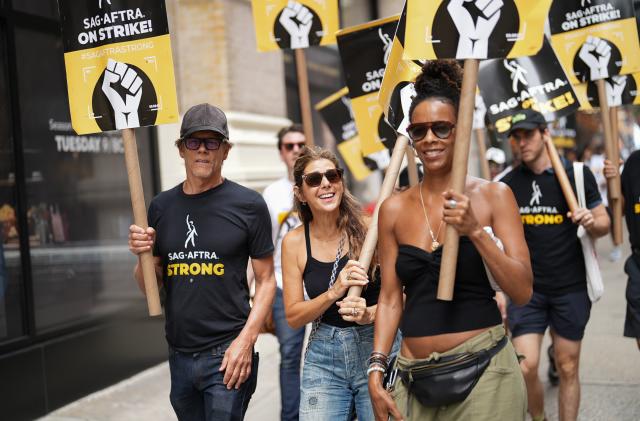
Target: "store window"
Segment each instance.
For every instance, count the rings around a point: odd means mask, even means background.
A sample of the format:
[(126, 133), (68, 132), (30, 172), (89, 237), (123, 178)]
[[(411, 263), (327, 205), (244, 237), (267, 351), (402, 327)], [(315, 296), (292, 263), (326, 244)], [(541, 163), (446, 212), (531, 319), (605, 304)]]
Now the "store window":
[[(116, 132), (85, 136), (76, 136), (70, 124), (61, 38), (56, 34), (16, 28), (16, 41), (18, 80), (26, 186), (36, 331), (120, 312), (131, 305), (139, 305), (142, 299), (131, 274), (135, 261), (127, 247), (128, 226), (132, 223), (130, 198), (124, 160), (122, 140)], [(145, 191), (148, 201), (152, 194), (148, 129), (139, 129), (137, 133)]]
[(0, 31), (0, 341), (15, 338), (24, 334), (23, 312), (21, 263), (16, 205), (16, 187), (14, 161), (14, 151), (11, 130), (11, 115), (6, 68), (8, 64), (4, 48), (5, 42)]
[(53, 18), (58, 19), (58, 6), (56, 0), (13, 0), (13, 8), (18, 11), (25, 12), (49, 18)]

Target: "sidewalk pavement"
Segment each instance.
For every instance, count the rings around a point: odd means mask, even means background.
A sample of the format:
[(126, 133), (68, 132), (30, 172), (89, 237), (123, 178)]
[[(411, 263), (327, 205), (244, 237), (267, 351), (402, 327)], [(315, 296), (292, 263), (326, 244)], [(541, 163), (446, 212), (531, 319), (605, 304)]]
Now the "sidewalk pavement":
[[(598, 249), (606, 291), (604, 297), (593, 306), (590, 320), (583, 344), (580, 370), (582, 390), (579, 420), (600, 420), (633, 421), (640, 420), (640, 353), (634, 340), (622, 337), (626, 303), (625, 299), (626, 277), (623, 271), (624, 259), (614, 263), (608, 260), (611, 244), (609, 238), (598, 240)], [(164, 363), (108, 388), (88, 396), (53, 412), (40, 420), (47, 421), (77, 421), (81, 420), (102, 421), (176, 421), (175, 416), (169, 402), (169, 377), (168, 364)], [(258, 385), (247, 412), (246, 420), (277, 421), (280, 413), (279, 372), (279, 356), (277, 339), (271, 335), (261, 335), (255, 347), (261, 355)], [(549, 341), (548, 334), (543, 345), (540, 372), (545, 387), (545, 409), (550, 421), (557, 420), (557, 388), (548, 384), (546, 349)], [(629, 255), (629, 245), (627, 241), (623, 246), (623, 257)]]

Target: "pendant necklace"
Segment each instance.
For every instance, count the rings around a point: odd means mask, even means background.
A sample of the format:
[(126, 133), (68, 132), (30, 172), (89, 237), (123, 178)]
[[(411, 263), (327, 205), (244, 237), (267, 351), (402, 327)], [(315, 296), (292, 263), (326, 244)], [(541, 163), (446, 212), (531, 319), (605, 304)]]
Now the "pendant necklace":
[(437, 241), (441, 228), (442, 228), (443, 218), (441, 220), (439, 225), (438, 230), (435, 236), (432, 230), (424, 202), (423, 198), (422, 189), (422, 184), (421, 182), (419, 190), (422, 207), (425, 217), (427, 224), (428, 230), (432, 240), (431, 247), (432, 245), (432, 252), (439, 248), (441, 244)]

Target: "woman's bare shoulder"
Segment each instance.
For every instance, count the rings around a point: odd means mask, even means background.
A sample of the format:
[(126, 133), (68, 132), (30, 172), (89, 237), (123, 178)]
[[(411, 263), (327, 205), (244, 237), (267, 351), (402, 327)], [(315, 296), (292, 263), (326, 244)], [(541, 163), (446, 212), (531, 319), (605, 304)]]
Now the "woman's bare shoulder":
[(299, 244), (304, 242), (304, 226), (300, 225), (286, 234), (283, 240), (283, 243), (286, 243), (286, 247), (295, 247)]

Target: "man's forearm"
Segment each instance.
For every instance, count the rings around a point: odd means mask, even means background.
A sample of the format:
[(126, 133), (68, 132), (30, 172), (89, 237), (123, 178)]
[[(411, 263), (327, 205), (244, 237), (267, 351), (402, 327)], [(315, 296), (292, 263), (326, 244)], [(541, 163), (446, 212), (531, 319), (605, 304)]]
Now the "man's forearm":
[(598, 238), (604, 236), (608, 234), (610, 229), (610, 221), (607, 215), (603, 217), (599, 217), (595, 218), (594, 223), (589, 229), (587, 229), (588, 233), (594, 238)]
[(256, 341), (260, 331), (273, 304), (276, 288), (275, 276), (273, 274), (266, 279), (259, 279), (256, 275), (256, 288), (253, 302), (253, 306), (251, 310), (246, 324), (241, 333), (241, 335), (245, 335), (254, 343)]

